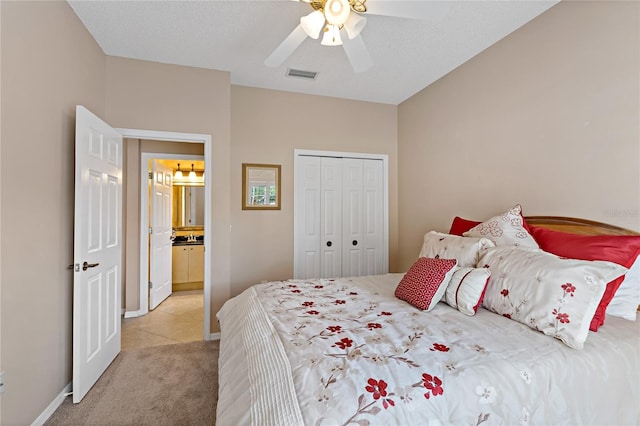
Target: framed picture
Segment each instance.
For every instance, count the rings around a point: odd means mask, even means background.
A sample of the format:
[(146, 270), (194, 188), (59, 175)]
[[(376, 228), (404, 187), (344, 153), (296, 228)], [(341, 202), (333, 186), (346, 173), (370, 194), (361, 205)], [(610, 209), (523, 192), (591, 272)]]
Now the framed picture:
[(242, 210), (281, 210), (281, 186), (280, 182), (281, 174), (281, 165), (258, 164), (242, 163)]

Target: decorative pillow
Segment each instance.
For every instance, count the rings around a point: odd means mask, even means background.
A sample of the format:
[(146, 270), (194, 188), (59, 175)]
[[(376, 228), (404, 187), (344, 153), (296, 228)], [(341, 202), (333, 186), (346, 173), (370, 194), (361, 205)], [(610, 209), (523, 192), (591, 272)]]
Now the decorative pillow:
[(473, 221), (469, 220), (456, 216), (453, 221), (450, 229), (449, 234), (461, 236), (463, 235), (463, 233), (468, 231), (474, 227), (481, 224), (482, 222)]
[[(567, 233), (531, 226), (531, 234), (543, 250), (564, 257), (585, 260), (602, 260), (616, 263), (628, 269), (632, 266), (640, 254), (640, 236), (610, 236), (606, 235), (586, 236)], [(607, 307), (625, 278), (620, 277), (609, 282), (592, 320), (590, 326), (590, 331), (595, 331), (604, 323)], [(640, 282), (635, 282), (636, 289), (640, 288)], [(637, 303), (633, 315), (637, 308)]]
[(496, 247), (481, 252), (479, 264), (484, 265), (490, 269), (491, 275), (483, 303), (487, 309), (559, 339), (572, 348), (581, 349), (587, 337), (591, 320), (608, 282), (625, 273), (627, 269), (615, 263), (602, 261), (587, 261), (561, 258), (538, 249), (503, 247)]
[(441, 300), (457, 264), (456, 259), (437, 259), (421, 257), (415, 262), (404, 276), (398, 285), (395, 291), (395, 296), (423, 310), (429, 311)]
[(435, 231), (431, 231), (425, 234), (419, 257), (454, 259), (458, 261), (457, 266), (462, 267), (474, 267), (477, 263), (479, 250), (485, 248), (494, 247), (495, 245), (491, 240), (484, 238), (463, 237), (440, 233)]
[(486, 237), (492, 240), (497, 246), (504, 245), (509, 245), (521, 247), (525, 247), (538, 248), (538, 244), (527, 231), (524, 226), (524, 221), (521, 212), (521, 206), (517, 205), (505, 213), (494, 217), (474, 227), (468, 231), (462, 234), (466, 237)]
[(481, 305), (491, 273), (488, 268), (460, 268), (454, 272), (446, 290), (445, 297), (446, 303), (452, 307), (457, 309), (464, 314), (469, 316), (473, 316)]
[(630, 320), (635, 321), (637, 317), (637, 310), (640, 305), (640, 255), (626, 274), (622, 283), (616, 292), (606, 309), (606, 315), (614, 316)]

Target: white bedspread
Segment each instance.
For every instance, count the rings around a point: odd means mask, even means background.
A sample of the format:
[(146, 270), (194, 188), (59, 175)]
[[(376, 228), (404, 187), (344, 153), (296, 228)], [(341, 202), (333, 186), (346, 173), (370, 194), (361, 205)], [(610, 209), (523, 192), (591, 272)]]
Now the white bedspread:
[(583, 350), (571, 349), (559, 341), (520, 324), (482, 309), (473, 317), (468, 317), (441, 302), (432, 312), (422, 312), (392, 295), (403, 274), (384, 275), (333, 280), (294, 280), (256, 285), (226, 303), (218, 314), (221, 328), (217, 425), (297, 425), (396, 424), (400, 425), (565, 424), (623, 425), (640, 423), (640, 372), (639, 349), (640, 323), (609, 317), (598, 333), (590, 333)]

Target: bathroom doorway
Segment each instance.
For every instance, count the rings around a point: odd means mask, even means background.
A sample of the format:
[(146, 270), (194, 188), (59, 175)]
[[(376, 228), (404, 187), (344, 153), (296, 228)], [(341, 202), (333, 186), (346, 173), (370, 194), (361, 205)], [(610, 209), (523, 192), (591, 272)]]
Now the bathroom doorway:
[[(148, 278), (149, 252), (148, 235), (149, 217), (148, 180), (144, 180), (144, 187), (142, 177), (149, 178), (149, 159), (160, 158), (167, 160), (179, 160), (188, 163), (189, 172), (193, 161), (202, 161), (204, 165), (200, 170), (212, 170), (212, 144), (210, 135), (172, 133), (125, 129), (118, 129), (127, 139), (127, 156), (135, 159), (127, 165), (135, 171), (127, 170), (127, 175), (140, 177), (128, 182), (129, 202), (133, 193), (137, 194), (139, 208), (126, 210), (128, 224), (136, 223), (124, 235), (129, 241), (128, 247), (132, 247), (127, 256), (136, 256), (127, 260), (135, 260), (134, 266), (128, 263), (126, 293), (125, 319), (142, 317), (149, 321)], [(211, 310), (210, 306), (211, 294), (211, 256), (204, 256), (203, 275), (201, 294), (200, 339), (210, 340), (217, 336), (212, 336), (210, 330)], [(202, 246), (210, 246), (211, 235), (205, 231), (212, 226), (212, 211), (210, 195), (205, 189), (204, 194), (204, 233), (201, 237)], [(199, 151), (190, 151), (192, 154), (176, 154), (175, 145), (199, 145)], [(210, 188), (212, 183), (212, 173), (205, 173), (201, 176), (205, 188)], [(146, 150), (147, 142), (154, 145), (153, 149)]]

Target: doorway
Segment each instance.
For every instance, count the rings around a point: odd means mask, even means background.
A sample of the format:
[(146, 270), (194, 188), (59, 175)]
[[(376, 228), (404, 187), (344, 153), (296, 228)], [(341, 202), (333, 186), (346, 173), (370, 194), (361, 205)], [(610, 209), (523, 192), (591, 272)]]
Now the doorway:
[[(199, 143), (204, 145), (204, 169), (212, 170), (213, 165), (211, 135), (150, 131), (131, 129), (117, 129), (126, 139), (148, 140), (166, 142), (176, 142)], [(211, 311), (211, 261), (210, 256), (204, 256), (204, 276), (202, 293), (203, 301), (203, 316), (202, 333), (205, 341), (213, 338), (210, 331)], [(148, 221), (148, 191), (140, 191), (140, 206), (139, 221), (140, 225), (139, 240), (140, 265), (148, 265), (149, 260), (148, 243), (148, 226), (144, 226)], [(137, 310), (129, 308), (125, 313), (125, 318), (133, 318), (145, 315), (149, 312), (148, 289), (148, 269), (144, 266), (140, 268), (139, 281), (139, 301)], [(212, 229), (212, 203), (209, 191), (205, 191), (204, 204), (204, 247), (211, 247), (212, 235), (207, 231)], [(142, 153), (140, 157), (140, 176), (148, 176), (148, 153)], [(212, 173), (206, 173), (203, 178), (205, 187), (212, 188)], [(176, 158), (181, 156), (174, 154), (163, 154), (168, 157)], [(152, 153), (153, 157), (157, 158), (162, 154)]]

